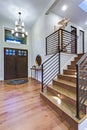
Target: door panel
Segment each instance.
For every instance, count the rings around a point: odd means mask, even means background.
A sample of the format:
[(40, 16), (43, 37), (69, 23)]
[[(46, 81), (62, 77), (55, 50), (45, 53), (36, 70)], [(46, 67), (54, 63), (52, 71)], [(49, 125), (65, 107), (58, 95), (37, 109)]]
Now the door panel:
[(4, 79), (12, 79), (16, 78), (16, 67), (15, 60), (15, 56), (4, 56), (6, 57), (4, 58), (8, 60), (5, 60), (4, 65), (5, 63), (4, 72)]
[(18, 56), (16, 60), (17, 64), (17, 78), (23, 78), (28, 77), (28, 68), (27, 57), (25, 56)]

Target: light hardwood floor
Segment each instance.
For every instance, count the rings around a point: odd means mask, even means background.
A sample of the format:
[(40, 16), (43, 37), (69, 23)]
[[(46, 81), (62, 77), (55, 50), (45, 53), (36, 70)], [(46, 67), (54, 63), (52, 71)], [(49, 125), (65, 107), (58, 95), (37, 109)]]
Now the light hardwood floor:
[(0, 130), (71, 130), (69, 123), (65, 120), (67, 119), (63, 119), (56, 113), (42, 100), (40, 96), (40, 92), (41, 84), (37, 81), (33, 79), (29, 79), (29, 82), (26, 83), (21, 85), (9, 85), (3, 82), (0, 82)]

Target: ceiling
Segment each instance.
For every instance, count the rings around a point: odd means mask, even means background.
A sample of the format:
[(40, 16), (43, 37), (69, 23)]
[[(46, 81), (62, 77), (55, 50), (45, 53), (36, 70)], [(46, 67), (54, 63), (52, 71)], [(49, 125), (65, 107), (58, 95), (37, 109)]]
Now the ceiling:
[(14, 24), (14, 21), (18, 19), (19, 15), (18, 17), (18, 12), (21, 12), (21, 16), (22, 22), (23, 20), (25, 24), (30, 27), (37, 19), (41, 14), (46, 7), (49, 3), (51, 0), (0, 0), (0, 22), (1, 20), (4, 21), (2, 20), (9, 22), (13, 22)]
[[(49, 11), (53, 12), (58, 15), (62, 17), (65, 17), (70, 19), (70, 21), (76, 24), (81, 27), (86, 28), (87, 28), (87, 24), (84, 23), (87, 22), (87, 13), (85, 12), (78, 6), (83, 0), (58, 0), (55, 2), (55, 6), (51, 7)], [(63, 5), (67, 5), (68, 8), (67, 9), (65, 12), (61, 10), (61, 9)]]
[[(14, 21), (18, 19), (18, 12), (21, 12), (21, 17), (24, 22), (27, 26), (31, 27), (33, 24), (41, 14), (47, 6), (51, 0), (0, 0), (0, 20), (8, 21), (9, 23), (9, 21), (14, 23)], [(66, 17), (70, 19), (70, 21), (75, 23), (80, 26), (86, 28), (87, 26), (87, 25), (85, 25), (86, 20), (87, 22), (87, 13), (86, 13), (79, 8), (78, 6), (79, 4), (82, 0), (55, 0), (54, 4), (50, 7), (48, 11), (54, 12), (56, 14), (62, 17)], [(68, 7), (68, 8), (64, 13), (61, 9), (62, 5), (64, 5), (65, 3)]]

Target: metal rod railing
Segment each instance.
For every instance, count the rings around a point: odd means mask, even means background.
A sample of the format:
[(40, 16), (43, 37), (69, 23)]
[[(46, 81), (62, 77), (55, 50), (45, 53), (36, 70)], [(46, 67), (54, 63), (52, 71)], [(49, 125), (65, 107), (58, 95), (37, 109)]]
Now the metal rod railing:
[[(54, 77), (60, 73), (60, 62), (59, 64), (60, 58), (60, 52), (58, 52), (52, 56), (48, 59), (42, 64), (42, 87), (41, 91), (43, 92), (45, 86), (49, 84), (47, 83), (49, 83), (54, 79), (52, 78), (56, 78)], [(53, 59), (53, 60), (52, 61), (52, 59)]]
[(77, 75), (76, 86), (77, 84), (76, 91), (76, 116), (79, 120), (80, 119), (79, 108), (80, 108), (79, 101), (79, 67), (80, 66), (76, 65), (76, 72), (78, 72)]
[(77, 79), (76, 86), (76, 116), (79, 120), (80, 118), (80, 112), (82, 107), (84, 103), (87, 98), (87, 90), (86, 92), (87, 88), (87, 77), (86, 79), (87, 75), (87, 68), (84, 66), (87, 66), (87, 53), (85, 53), (76, 64)]
[(50, 35), (46, 37), (46, 55), (53, 54), (55, 54), (57, 51), (61, 50), (68, 53), (76, 53), (76, 49), (77, 43), (76, 44), (77, 40), (76, 41), (77, 37), (76, 35), (71, 33), (71, 32), (61, 29), (60, 29), (56, 31)]

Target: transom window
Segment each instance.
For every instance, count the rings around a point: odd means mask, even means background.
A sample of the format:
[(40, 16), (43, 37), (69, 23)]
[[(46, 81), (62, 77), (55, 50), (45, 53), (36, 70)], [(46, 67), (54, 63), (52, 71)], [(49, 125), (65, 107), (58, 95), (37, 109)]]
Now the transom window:
[(11, 30), (12, 29), (6, 29), (5, 27), (4, 32), (4, 38), (5, 42), (10, 43), (24, 44), (26, 44), (27, 38), (28, 37), (17, 37), (12, 35)]

